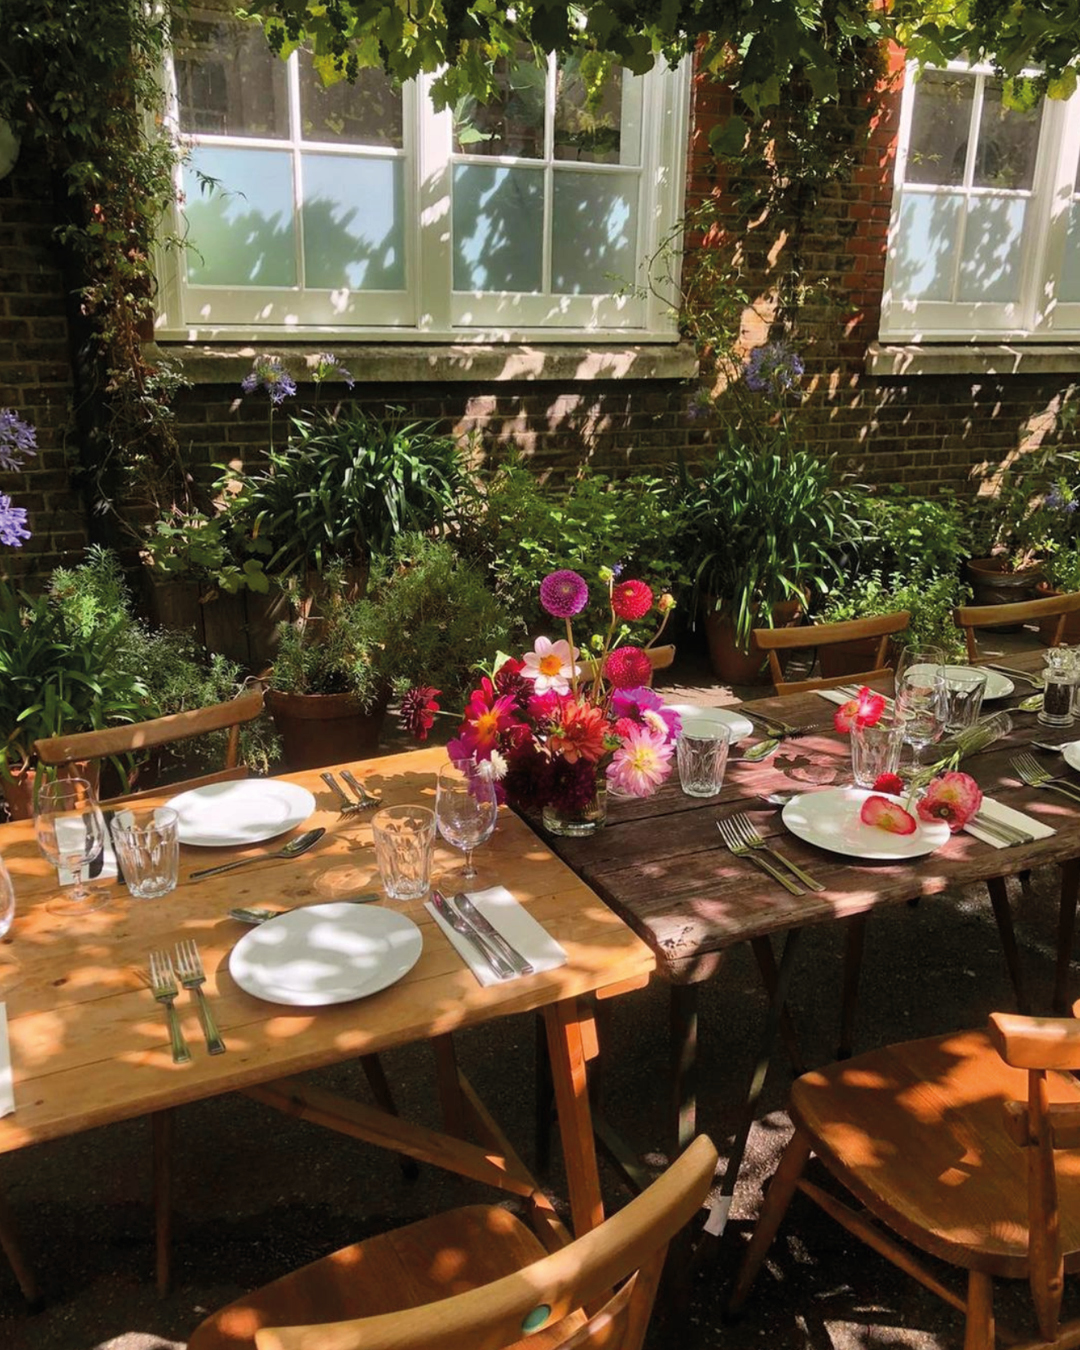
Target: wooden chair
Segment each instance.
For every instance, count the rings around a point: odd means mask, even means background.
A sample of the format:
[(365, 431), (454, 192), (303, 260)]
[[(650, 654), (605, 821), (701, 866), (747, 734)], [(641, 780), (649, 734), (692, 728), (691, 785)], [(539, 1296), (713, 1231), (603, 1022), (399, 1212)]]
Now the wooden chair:
[[(765, 628), (753, 630), (753, 636), (759, 647), (767, 652), (772, 679), (778, 695), (792, 694), (834, 687), (839, 684), (854, 683), (863, 684), (891, 673), (886, 657), (890, 637), (908, 628), (910, 615), (906, 610), (890, 614), (832, 624), (820, 624), (797, 627)], [(841, 642), (862, 641), (879, 638), (871, 663), (873, 668), (857, 673), (798, 681), (786, 681), (777, 652), (799, 648), (830, 646)]]
[[(803, 1076), (794, 1085), (790, 1104), (795, 1131), (772, 1180), (733, 1291), (730, 1310), (738, 1312), (797, 1187), (853, 1233), (966, 1315), (965, 1350), (988, 1350), (995, 1345), (992, 1278), (1024, 1279), (1029, 1285), (1039, 1334), (1033, 1339), (1003, 1331), (1003, 1342), (1063, 1348), (1080, 1345), (1080, 1320), (1059, 1326), (1064, 1274), (1080, 1270), (1080, 1082), (1063, 1070), (1080, 1069), (1080, 1022), (993, 1014), (987, 1032), (970, 1031), (887, 1047)], [(967, 1271), (966, 1298), (952, 1291), (892, 1234), (928, 1254)], [(811, 1152), (863, 1206), (858, 1212), (802, 1174)]]
[(533, 1233), (504, 1208), (476, 1205), (429, 1218), (338, 1251), (272, 1283), (220, 1311), (196, 1328), (187, 1350), (395, 1350), (498, 1350), (508, 1347), (638, 1350), (643, 1342), (669, 1242), (703, 1204), (713, 1178), (717, 1154), (710, 1140), (701, 1135), (661, 1178), (617, 1214), (579, 1240), (548, 1254)]
[(1056, 616), (1058, 620), (1050, 646), (1061, 645), (1067, 616), (1080, 610), (1080, 592), (1049, 596), (1043, 599), (998, 605), (964, 606), (954, 609), (954, 623), (964, 630), (969, 661), (980, 659), (975, 634), (976, 629), (1034, 622)]
[[(248, 771), (239, 762), (239, 734), (241, 726), (262, 714), (264, 697), (260, 689), (223, 703), (137, 723), (124, 724), (95, 731), (58, 736), (37, 741), (34, 747), (38, 760), (46, 766), (59, 767), (75, 762), (116, 757), (227, 729), (229, 733), (223, 770), (175, 785), (176, 789), (244, 777)], [(125, 800), (136, 800), (145, 794), (130, 794)]]
[[(664, 646), (644, 649), (653, 672), (670, 667), (673, 663), (676, 649), (673, 644)], [(596, 680), (600, 672), (600, 663), (596, 661), (582, 661), (581, 666), (581, 674), (580, 679), (585, 683), (590, 683)], [(650, 678), (649, 684), (653, 683)]]

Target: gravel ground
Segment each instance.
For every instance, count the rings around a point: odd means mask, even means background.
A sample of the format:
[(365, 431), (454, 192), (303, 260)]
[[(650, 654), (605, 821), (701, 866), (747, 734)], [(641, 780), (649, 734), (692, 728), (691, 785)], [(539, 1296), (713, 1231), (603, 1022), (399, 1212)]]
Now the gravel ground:
[[(7, 1265), (0, 1258), (0, 1350), (180, 1350), (204, 1314), (262, 1282), (346, 1243), (434, 1211), (491, 1196), (481, 1188), (425, 1167), (416, 1181), (404, 1180), (394, 1157), (272, 1112), (244, 1098), (229, 1096), (178, 1111), (173, 1293), (161, 1300), (154, 1291), (149, 1129), (145, 1122), (128, 1122), (0, 1159), (0, 1179), (48, 1299), (44, 1312), (28, 1314)], [(721, 1320), (724, 1292), (757, 1211), (761, 1190), (790, 1132), (784, 1106), (791, 1076), (777, 1059), (754, 1132), (728, 1230), (715, 1266), (700, 1274), (692, 1290), (689, 1327), (669, 1315), (654, 1319), (649, 1350), (781, 1347), (797, 1350), (850, 1350), (889, 1346), (934, 1350), (962, 1345), (962, 1318), (856, 1242), (798, 1196), (740, 1323), (730, 1327)], [(869, 926), (856, 1049), (983, 1023), (989, 1011), (1013, 1006), (986, 892), (973, 888), (876, 915)], [(666, 1061), (667, 991), (657, 985), (614, 1003), (604, 1077), (608, 1114), (657, 1172), (665, 1165), (662, 1077)], [(725, 1154), (749, 1074), (764, 1003), (753, 961), (739, 948), (702, 997), (700, 1123)], [(532, 1159), (533, 1019), (515, 1016), (458, 1038), (462, 1065), (528, 1161)], [(830, 1060), (839, 1022), (841, 936), (836, 929), (807, 932), (791, 1001), (808, 1063)], [(1039, 1007), (1050, 998), (1058, 873), (1050, 868), (1011, 893), (1022, 952)], [(415, 1046), (385, 1057), (388, 1073), (403, 1111), (436, 1124), (428, 1051)], [(319, 1076), (329, 1085), (367, 1095), (359, 1066), (345, 1065)], [(707, 687), (680, 663), (681, 693), (723, 700), (732, 693)], [(1023, 1288), (1000, 1295), (1001, 1315), (1025, 1326)], [(604, 1167), (605, 1194), (612, 1209), (627, 1199), (617, 1176)], [(564, 1191), (557, 1158), (546, 1180), (556, 1197)]]

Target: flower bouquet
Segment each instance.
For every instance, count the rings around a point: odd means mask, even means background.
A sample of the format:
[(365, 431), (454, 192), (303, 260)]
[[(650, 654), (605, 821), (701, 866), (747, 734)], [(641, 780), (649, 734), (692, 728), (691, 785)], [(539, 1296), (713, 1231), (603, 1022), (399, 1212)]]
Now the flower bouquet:
[[(680, 720), (648, 686), (652, 670), (648, 652), (662, 633), (675, 600), (667, 593), (656, 599), (648, 585), (636, 580), (618, 581), (615, 571), (603, 568), (600, 579), (607, 586), (611, 617), (606, 635), (593, 640), (595, 655), (588, 659), (574, 643), (572, 620), (588, 604), (588, 584), (578, 573), (564, 569), (549, 574), (540, 585), (540, 601), (546, 613), (565, 622), (565, 638), (540, 637), (520, 659), (501, 654), (468, 699), (461, 726), (446, 748), (450, 759), (490, 760), (503, 799), (518, 808), (541, 813), (545, 828), (557, 834), (588, 835), (605, 822), (607, 790), (623, 796), (650, 796), (669, 775)], [(401, 704), (402, 724), (419, 739), (425, 740), (439, 709), (437, 689), (423, 686), (412, 689)], [(645, 647), (618, 643), (627, 625), (644, 620), (655, 607), (660, 623)]]

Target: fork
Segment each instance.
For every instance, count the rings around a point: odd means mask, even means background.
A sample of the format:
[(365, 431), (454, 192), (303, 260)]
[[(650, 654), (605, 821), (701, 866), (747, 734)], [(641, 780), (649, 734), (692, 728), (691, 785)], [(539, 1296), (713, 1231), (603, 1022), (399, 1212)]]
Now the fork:
[(1040, 766), (1031, 754), (1019, 754), (1011, 760), (1012, 768), (1026, 785), (1055, 791), (1080, 805), (1080, 792), (1072, 787), (1063, 785), (1062, 780), (1056, 778)]
[(179, 993), (170, 958), (166, 952), (150, 952), (149, 971), (152, 994), (155, 999), (165, 1005), (170, 1032), (172, 1057), (174, 1063), (190, 1062), (191, 1054), (185, 1042), (174, 1002)]
[(728, 819), (741, 843), (752, 849), (763, 850), (789, 870), (801, 882), (812, 891), (822, 891), (827, 888), (798, 865), (769, 846), (757, 830), (748, 816), (736, 813)]
[(327, 771), (321, 773), (320, 777), (329, 788), (336, 793), (339, 799), (339, 812), (343, 815), (356, 813), (363, 809), (363, 802), (351, 800), (332, 773)]
[(201, 988), (206, 980), (205, 970), (196, 943), (191, 939), (178, 942), (175, 949), (175, 973), (181, 985), (195, 994), (209, 1054), (214, 1055), (223, 1053), (227, 1050), (215, 1021), (208, 1001)]
[(739, 839), (728, 820), (718, 820), (716, 824), (726, 847), (736, 857), (748, 859), (756, 864), (794, 895), (804, 895), (805, 891), (777, 868), (758, 855)]
[(367, 809), (381, 806), (383, 800), (368, 792), (361, 782), (357, 780), (350, 770), (346, 769), (341, 771), (341, 775), (345, 782), (354, 792), (358, 799), (360, 809)]
[(757, 722), (769, 737), (781, 737), (789, 735), (798, 730), (790, 724), (749, 710), (745, 708), (739, 708), (740, 712), (751, 720)]

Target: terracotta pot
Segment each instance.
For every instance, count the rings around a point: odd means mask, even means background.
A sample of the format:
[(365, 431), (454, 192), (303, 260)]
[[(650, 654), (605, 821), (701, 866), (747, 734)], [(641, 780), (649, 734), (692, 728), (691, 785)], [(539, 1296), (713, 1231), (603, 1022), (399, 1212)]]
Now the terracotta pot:
[[(733, 622), (725, 611), (716, 611), (714, 599), (706, 598), (703, 622), (712, 668), (717, 677), (726, 683), (749, 685), (770, 683), (766, 654), (751, 636), (749, 651), (736, 646)], [(783, 601), (773, 606), (773, 622), (775, 627), (791, 627), (801, 622), (802, 607), (799, 601)]]
[(383, 697), (367, 712), (353, 694), (298, 694), (270, 689), (266, 695), (266, 703), (283, 742), (285, 769), (293, 771), (370, 757), (377, 752), (389, 696)]
[[(996, 605), (1020, 602), (1034, 598), (1037, 584), (1044, 579), (1041, 568), (1038, 564), (1017, 570), (1010, 570), (1006, 559), (998, 557), (968, 560), (965, 564), (965, 578), (973, 588), (975, 605)], [(1012, 632), (1019, 631), (1019, 625), (1009, 625), (995, 628), (988, 631)]]
[[(1065, 623), (1061, 640), (1064, 645), (1080, 645), (1080, 611), (1065, 615)], [(1038, 628), (1040, 640), (1047, 647), (1053, 642), (1059, 620), (1058, 616), (1051, 616), (1040, 621)], [(1064, 593), (1041, 581), (1037, 587), (1037, 598), (1042, 599), (1058, 596)]]
[[(12, 779), (0, 777), (0, 794), (4, 799), (11, 820), (32, 819), (34, 810), (34, 797), (37, 769), (24, 765), (16, 770)], [(91, 783), (96, 794), (100, 789), (100, 761), (83, 761), (56, 768), (54, 776), (58, 778), (84, 778)]]

